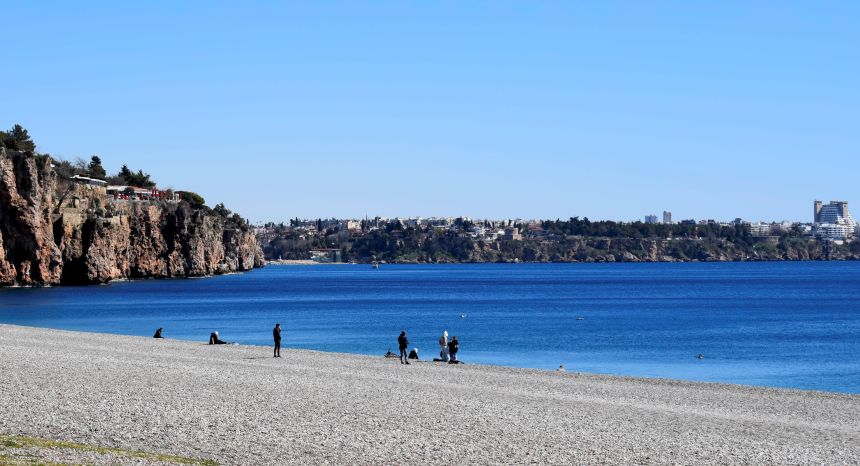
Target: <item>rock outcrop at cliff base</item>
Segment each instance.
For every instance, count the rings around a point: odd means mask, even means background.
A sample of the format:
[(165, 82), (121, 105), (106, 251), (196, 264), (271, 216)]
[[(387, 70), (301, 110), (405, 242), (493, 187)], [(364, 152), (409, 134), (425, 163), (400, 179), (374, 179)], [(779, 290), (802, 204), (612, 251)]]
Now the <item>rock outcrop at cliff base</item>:
[(0, 286), (105, 283), (115, 279), (190, 277), (250, 270), (264, 265), (262, 252), (250, 227), (222, 217), (204, 206), (192, 206), (185, 202), (149, 201), (112, 201), (100, 187), (72, 183), (58, 178), (52, 169), (50, 157), (0, 148)]

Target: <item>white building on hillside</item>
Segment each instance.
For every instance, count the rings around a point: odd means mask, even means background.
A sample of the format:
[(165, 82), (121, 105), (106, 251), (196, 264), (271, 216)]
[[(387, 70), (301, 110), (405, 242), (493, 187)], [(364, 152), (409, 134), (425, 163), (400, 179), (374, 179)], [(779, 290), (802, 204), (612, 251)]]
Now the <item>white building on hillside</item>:
[(98, 186), (102, 187), (107, 186), (107, 182), (104, 180), (85, 176), (79, 175), (75, 175), (71, 177), (72, 181), (83, 184), (87, 185)]
[(845, 225), (822, 223), (815, 226), (815, 236), (822, 240), (835, 241), (842, 241), (851, 237), (854, 233), (855, 227)]
[(756, 222), (750, 224), (750, 232), (751, 236), (758, 237), (766, 236), (771, 235), (772, 231), (770, 224), (762, 222)]

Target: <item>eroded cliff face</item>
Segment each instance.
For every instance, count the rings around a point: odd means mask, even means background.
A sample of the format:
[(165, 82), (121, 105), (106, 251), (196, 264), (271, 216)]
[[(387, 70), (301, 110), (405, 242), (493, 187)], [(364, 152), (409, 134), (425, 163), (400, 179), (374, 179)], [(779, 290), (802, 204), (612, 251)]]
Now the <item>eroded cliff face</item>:
[(102, 188), (70, 183), (56, 178), (47, 157), (0, 149), (0, 286), (103, 283), (120, 278), (158, 278), (199, 276), (249, 270), (264, 265), (262, 253), (250, 228), (232, 225), (225, 219), (203, 208), (193, 208), (186, 203), (135, 201), (110, 201)]

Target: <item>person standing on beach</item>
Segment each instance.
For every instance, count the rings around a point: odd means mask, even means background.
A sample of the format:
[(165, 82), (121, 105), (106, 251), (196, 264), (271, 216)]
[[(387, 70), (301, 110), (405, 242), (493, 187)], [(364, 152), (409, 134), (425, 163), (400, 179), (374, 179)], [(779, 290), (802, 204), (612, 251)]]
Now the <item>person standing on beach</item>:
[(408, 355), (407, 351), (408, 347), (408, 341), (405, 330), (404, 332), (403, 330), (398, 338), (398, 342), (400, 353), (400, 360), (401, 364), (410, 364), (408, 361)]
[(274, 348), (274, 358), (280, 358), (281, 336), (281, 328), (279, 323), (276, 324), (273, 330)]
[(440, 358), (442, 362), (448, 362), (449, 358), (448, 341), (448, 332), (445, 330), (439, 340), (440, 352)]

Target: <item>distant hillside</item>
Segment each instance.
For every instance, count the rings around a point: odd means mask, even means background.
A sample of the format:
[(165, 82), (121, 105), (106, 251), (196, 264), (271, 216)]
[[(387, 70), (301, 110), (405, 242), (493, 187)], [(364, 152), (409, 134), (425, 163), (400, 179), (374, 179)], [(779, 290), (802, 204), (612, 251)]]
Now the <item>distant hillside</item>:
[(267, 259), (308, 259), (321, 250), (332, 250), (341, 261), (369, 262), (375, 260), (397, 263), (493, 262), (638, 262), (723, 261), (820, 260), (860, 260), (860, 240), (842, 244), (822, 242), (791, 229), (766, 237), (751, 236), (748, 225), (731, 226), (691, 224), (655, 225), (640, 223), (594, 222), (574, 218), (567, 221), (544, 221), (527, 230), (525, 224), (507, 228), (508, 234), (481, 237), (478, 231), (483, 228), (466, 222), (442, 228), (435, 226), (406, 226), (397, 221), (369, 228), (363, 221), (359, 228), (349, 230), (340, 226), (309, 228), (270, 225), (257, 231)]

